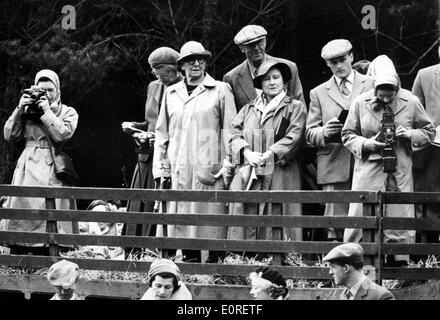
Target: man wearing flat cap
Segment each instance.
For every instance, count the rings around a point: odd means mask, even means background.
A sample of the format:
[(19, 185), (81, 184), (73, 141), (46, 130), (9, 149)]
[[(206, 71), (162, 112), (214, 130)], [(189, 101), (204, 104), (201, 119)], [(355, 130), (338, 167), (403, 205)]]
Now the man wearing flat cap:
[[(343, 126), (344, 114), (346, 116), (351, 104), (360, 94), (373, 88), (372, 79), (352, 69), (353, 56), (351, 43), (344, 39), (337, 39), (329, 42), (323, 47), (321, 55), (334, 75), (327, 81), (321, 84), (310, 91), (310, 103), (306, 126), (306, 140), (309, 145), (318, 148), (317, 155), (317, 181), (324, 191), (351, 190), (352, 177), (354, 160), (349, 150), (342, 145), (341, 138), (341, 130)], [(349, 204), (334, 203), (327, 203), (324, 216), (348, 215)], [(329, 241), (342, 241), (344, 229), (336, 229), (330, 228), (327, 235)]]
[(80, 274), (78, 265), (72, 262), (65, 260), (61, 260), (51, 266), (48, 272), (47, 277), (50, 284), (55, 287), (56, 293), (50, 300), (83, 300), (78, 297), (75, 291), (76, 287), (76, 283), (78, 282)]
[(323, 258), (323, 262), (330, 262), (330, 269), (329, 273), (333, 276), (334, 281), (336, 285), (342, 285), (347, 288), (340, 297), (341, 300), (394, 300), (394, 297), (386, 288), (379, 285), (370, 280), (362, 271), (364, 250), (358, 243), (345, 243), (334, 248)]
[(238, 32), (234, 38), (234, 42), (246, 56), (246, 60), (242, 63), (224, 75), (223, 81), (229, 83), (233, 91), (236, 106), (238, 111), (245, 105), (255, 99), (260, 92), (253, 87), (253, 79), (256, 75), (258, 67), (264, 62), (268, 60), (273, 60), (285, 63), (289, 66), (292, 74), (292, 78), (287, 85), (287, 94), (294, 99), (304, 102), (302, 86), (299, 78), (297, 66), (294, 62), (284, 59), (271, 56), (266, 53), (266, 41), (267, 31), (262, 27), (258, 25), (247, 25)]
[[(148, 61), (154, 76), (158, 79), (153, 81), (148, 85), (147, 96), (145, 107), (145, 121), (141, 122), (123, 122), (122, 127), (123, 131), (132, 135), (137, 145), (136, 151), (138, 155), (138, 162), (134, 171), (131, 184), (131, 188), (148, 189), (154, 188), (154, 181), (152, 171), (152, 167), (155, 136), (155, 129), (156, 123), (161, 106), (162, 98), (167, 87), (184, 79), (178, 70), (177, 60), (179, 59), (179, 53), (173, 49), (168, 47), (161, 47), (154, 50), (149, 56)], [(150, 225), (134, 224), (125, 224), (123, 230), (123, 235), (155, 236), (155, 227)], [(154, 201), (129, 201), (127, 207), (127, 211), (140, 212), (153, 212)], [(132, 248), (126, 248), (126, 254), (133, 253)]]

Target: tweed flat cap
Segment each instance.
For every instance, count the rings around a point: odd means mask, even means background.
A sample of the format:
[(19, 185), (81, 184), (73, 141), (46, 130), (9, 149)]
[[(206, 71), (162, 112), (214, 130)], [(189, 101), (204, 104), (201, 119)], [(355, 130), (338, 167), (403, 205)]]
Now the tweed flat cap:
[(47, 274), (47, 278), (50, 284), (54, 286), (61, 286), (64, 288), (68, 288), (75, 284), (79, 277), (79, 266), (72, 262), (65, 260), (61, 260), (51, 266)]
[(234, 43), (237, 45), (245, 45), (262, 39), (267, 36), (267, 31), (262, 27), (258, 25), (248, 25), (244, 27), (235, 35), (234, 39)]
[(290, 69), (288, 65), (282, 62), (278, 62), (274, 60), (269, 60), (265, 62), (258, 68), (256, 77), (253, 79), (253, 83), (255, 88), (260, 89), (262, 88), (262, 80), (263, 78), (271, 69), (276, 68), (281, 72), (283, 79), (283, 83), (286, 83), (291, 80), (292, 76), (291, 70)]
[(152, 68), (154, 68), (162, 64), (177, 64), (177, 60), (179, 59), (179, 53), (173, 49), (168, 47), (161, 47), (156, 49), (149, 55), (148, 60), (149, 63)]
[(344, 243), (334, 248), (323, 258), (322, 262), (330, 262), (336, 260), (342, 260), (347, 262), (358, 263), (363, 263), (363, 257), (364, 251), (361, 245), (357, 243)]
[(342, 56), (348, 53), (352, 50), (352, 45), (349, 40), (341, 39), (337, 39), (329, 42), (323, 47), (321, 53), (321, 57), (325, 60), (327, 60)]

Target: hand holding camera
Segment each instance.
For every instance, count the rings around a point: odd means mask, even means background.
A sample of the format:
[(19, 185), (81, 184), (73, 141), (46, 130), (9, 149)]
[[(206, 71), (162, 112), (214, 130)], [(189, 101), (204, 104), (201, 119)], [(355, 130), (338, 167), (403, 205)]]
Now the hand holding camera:
[(411, 139), (411, 129), (407, 129), (400, 125), (399, 125), (396, 130), (396, 137), (401, 137), (409, 139)]
[(50, 109), (49, 99), (45, 90), (37, 86), (31, 86), (31, 88), (25, 89), (20, 99), (18, 108), (22, 113), (25, 120), (39, 121), (40, 117), (48, 110)]
[(341, 132), (343, 125), (337, 118), (331, 118), (324, 126), (324, 137), (327, 139)]

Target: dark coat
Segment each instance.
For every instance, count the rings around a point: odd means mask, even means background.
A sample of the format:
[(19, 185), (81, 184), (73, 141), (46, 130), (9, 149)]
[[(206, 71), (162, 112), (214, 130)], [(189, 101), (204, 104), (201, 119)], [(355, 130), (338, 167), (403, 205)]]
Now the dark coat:
[[(247, 104), (255, 100), (257, 93), (253, 85), (253, 79), (249, 69), (247, 60), (246, 60), (223, 76), (223, 81), (229, 83), (233, 92), (236, 106), (238, 111)], [(292, 73), (292, 78), (288, 83), (287, 87), (288, 89), (287, 94), (294, 99), (302, 101), (305, 104), (301, 82), (298, 73), (298, 69), (295, 63), (288, 60), (267, 55), (267, 59), (285, 63), (288, 65)]]

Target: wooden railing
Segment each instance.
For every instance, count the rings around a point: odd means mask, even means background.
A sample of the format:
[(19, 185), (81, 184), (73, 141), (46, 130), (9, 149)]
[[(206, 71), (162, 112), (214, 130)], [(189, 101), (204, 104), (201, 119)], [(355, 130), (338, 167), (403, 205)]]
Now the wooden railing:
[[(234, 226), (314, 228), (363, 228), (363, 240), (362, 245), (369, 261), (376, 269), (376, 279), (411, 279), (415, 280), (428, 279), (440, 279), (440, 268), (382, 268), (380, 256), (397, 254), (440, 255), (440, 244), (425, 243), (413, 244), (382, 243), (382, 233), (383, 229), (408, 230), (440, 230), (440, 220), (426, 218), (394, 218), (382, 217), (384, 203), (425, 204), (440, 202), (440, 193), (395, 193), (336, 191), (332, 192), (312, 191), (253, 191), (252, 192), (157, 190), (90, 188), (20, 187), (0, 184), (0, 196), (10, 196), (46, 198), (47, 210), (27, 209), (0, 209), (0, 219), (46, 220), (52, 225), (59, 221), (91, 221), (112, 223), (167, 224), (208, 226)], [(56, 261), (63, 258), (56, 255), (58, 245), (88, 245), (169, 249), (266, 252), (274, 255), (295, 252), (303, 254), (325, 254), (339, 243), (312, 241), (291, 241), (192, 239), (125, 236), (105, 236), (89, 235), (0, 231), (0, 243), (13, 243), (17, 241), (31, 243), (48, 243), (54, 256), (0, 255), (0, 265), (31, 267), (48, 267)], [(319, 215), (295, 216), (238, 216), (203, 214), (175, 214), (103, 212), (76, 210), (54, 210), (54, 202), (55, 198), (72, 200), (83, 199), (92, 200), (96, 199), (119, 200), (220, 202), (225, 203), (241, 202), (256, 203), (362, 203), (364, 208), (364, 217), (324, 217)], [(227, 276), (248, 275), (256, 266), (201, 263), (182, 263), (178, 264), (183, 274), (218, 274)], [(79, 259), (68, 259), (75, 262), (83, 269), (134, 272), (146, 272), (149, 268), (150, 262)], [(331, 279), (326, 267), (297, 267), (276, 265), (272, 266), (288, 278), (317, 279)]]

